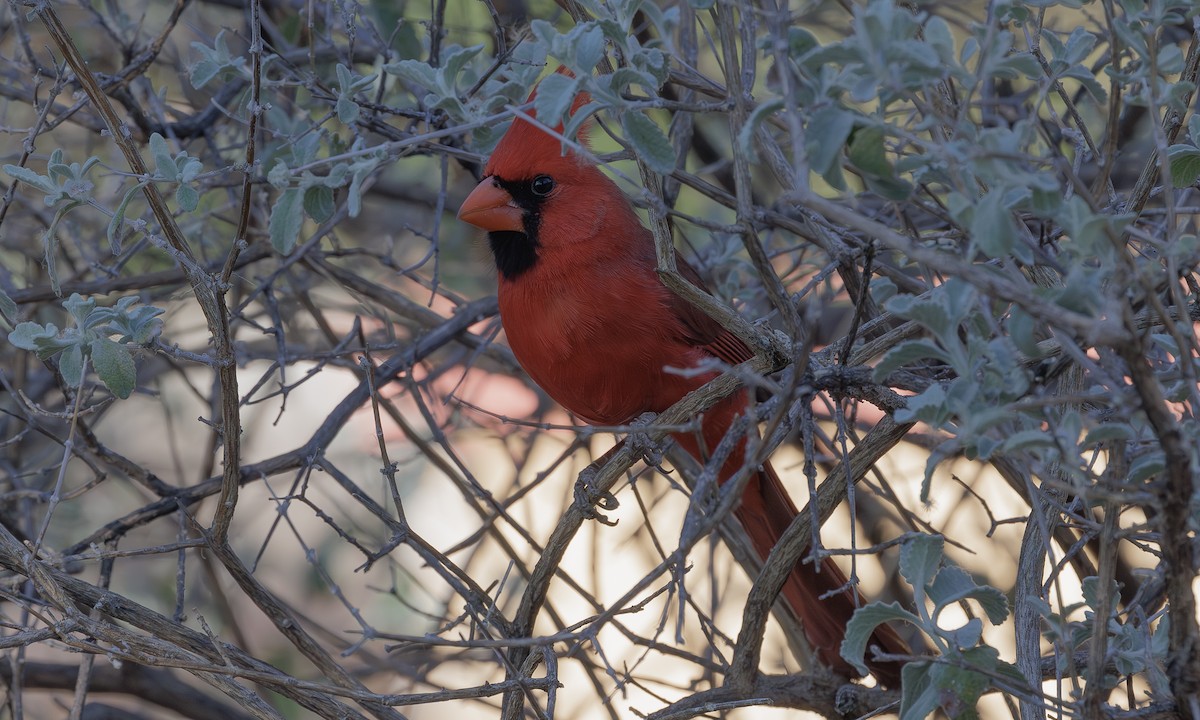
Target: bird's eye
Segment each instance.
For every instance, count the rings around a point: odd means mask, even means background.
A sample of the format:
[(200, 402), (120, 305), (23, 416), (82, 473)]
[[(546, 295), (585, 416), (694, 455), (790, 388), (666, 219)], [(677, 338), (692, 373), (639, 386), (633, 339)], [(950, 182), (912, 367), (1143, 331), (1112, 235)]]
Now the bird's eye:
[(539, 175), (532, 180), (530, 187), (534, 195), (540, 197), (546, 197), (555, 189), (555, 181), (549, 175)]

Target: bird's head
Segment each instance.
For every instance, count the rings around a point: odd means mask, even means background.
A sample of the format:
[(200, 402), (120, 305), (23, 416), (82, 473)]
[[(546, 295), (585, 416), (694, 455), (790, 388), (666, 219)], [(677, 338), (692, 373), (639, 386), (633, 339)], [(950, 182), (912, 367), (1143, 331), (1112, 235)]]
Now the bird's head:
[[(563, 125), (559, 122), (551, 133), (542, 125), (518, 115), (497, 145), (485, 167), (483, 179), (464, 201), (458, 212), (459, 219), (488, 231), (489, 242), (499, 271), (504, 278), (513, 279), (532, 268), (544, 248), (567, 244), (586, 237), (596, 218), (595, 202), (607, 194), (609, 181), (591, 162), (562, 144)], [(586, 92), (578, 92), (568, 114), (572, 116), (591, 100)], [(526, 114), (536, 121), (536, 112), (531, 108)], [(533, 101), (537, 92), (536, 87), (528, 100)], [(569, 71), (560, 68), (559, 73), (570, 75)]]

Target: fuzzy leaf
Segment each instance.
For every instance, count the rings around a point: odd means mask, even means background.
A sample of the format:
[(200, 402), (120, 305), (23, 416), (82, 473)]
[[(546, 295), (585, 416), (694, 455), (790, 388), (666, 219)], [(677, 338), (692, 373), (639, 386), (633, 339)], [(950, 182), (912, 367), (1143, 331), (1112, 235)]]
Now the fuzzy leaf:
[(281, 159), (277, 158), (271, 169), (268, 171), (267, 178), (268, 182), (276, 188), (281, 190), (285, 189), (289, 186), (291, 178), (291, 170), (287, 164)]
[(336, 104), (336, 111), (339, 121), (346, 125), (350, 125), (358, 119), (360, 111), (359, 105), (351, 99), (349, 95), (343, 94), (338, 97)]
[(36, 352), (41, 360), (52, 356), (73, 344), (70, 340), (58, 337), (58, 329), (52, 322), (44, 326), (38, 323), (28, 321), (17, 324), (8, 335), (9, 342), (18, 348)]
[(1002, 446), (1005, 452), (1015, 452), (1033, 448), (1055, 448), (1055, 441), (1052, 435), (1040, 429), (1030, 429), (1016, 432), (1005, 437)]
[(928, 594), (939, 610), (947, 605), (970, 599), (978, 602), (992, 624), (997, 625), (1005, 621), (1008, 615), (1008, 603), (1003, 593), (993, 587), (977, 585), (967, 572), (955, 566), (945, 566), (938, 574), (928, 589)]
[(27, 168), (9, 164), (3, 166), (4, 171), (13, 178), (37, 188), (49, 195), (59, 196), (60, 191), (57, 185), (51, 181), (49, 177), (41, 175)]
[(132, 187), (126, 192), (108, 224), (106, 232), (112, 255), (119, 255), (121, 250), (121, 241), (119, 230), (125, 221), (125, 217), (128, 206), (132, 199), (143, 187), (142, 182)]
[(1129, 468), (1129, 483), (1140, 483), (1162, 472), (1166, 467), (1165, 458), (1162, 452), (1156, 451), (1143, 454), (1134, 459)]
[(1033, 318), (1029, 314), (1017, 307), (1013, 307), (1007, 325), (1009, 335), (1016, 347), (1030, 359), (1036, 359), (1042, 356), (1043, 352), (1038, 345), (1035, 333), (1037, 327)]
[[(1089, 576), (1082, 581), (1082, 593), (1085, 604), (1094, 611), (1098, 609), (1101, 603), (1101, 585), (1098, 577), (1094, 576)], [(1111, 597), (1116, 597), (1119, 590), (1119, 586), (1115, 579), (1109, 582), (1108, 592)]]
[(59, 241), (57, 233), (58, 226), (67, 213), (79, 205), (80, 201), (70, 201), (58, 209), (53, 217), (49, 226), (42, 236), (43, 256), (49, 281), (52, 289), (56, 295), (61, 296), (61, 285), (57, 265), (57, 254)]
[(933, 687), (931, 671), (936, 667), (924, 662), (912, 662), (904, 665), (901, 670), (902, 690), (900, 713), (901, 720), (923, 720), (937, 710), (939, 705), (937, 689)]
[(883, 623), (893, 621), (902, 621), (919, 624), (919, 618), (901, 607), (898, 603), (885, 604), (874, 602), (856, 610), (846, 627), (845, 635), (840, 650), (841, 657), (865, 674), (869, 671), (865, 664), (865, 654), (869, 640), (876, 627)]
[(990, 683), (987, 677), (980, 673), (958, 667), (942, 666), (935, 675), (935, 686), (938, 691), (940, 708), (953, 720), (973, 720), (979, 717), (976, 708), (979, 698)]
[(150, 138), (149, 146), (156, 165), (157, 176), (170, 181), (178, 180), (178, 168), (164, 138), (158, 133), (153, 133)]
[[(89, 328), (95, 325), (97, 321), (92, 315), (97, 312), (98, 302), (92, 297), (85, 297), (78, 293), (74, 293), (61, 304), (67, 310), (79, 328)], [(103, 316), (98, 321), (103, 322)]]
[(603, 31), (597, 24), (581, 33), (575, 47), (576, 70), (582, 73), (589, 73), (593, 70), (603, 57), (605, 39)]
[(188, 156), (187, 152), (183, 151), (174, 159), (179, 170), (179, 182), (191, 183), (200, 173), (203, 169), (203, 164), (200, 159)]
[(304, 215), (302, 211), (302, 194), (299, 188), (289, 188), (282, 193), (273, 206), (269, 224), (269, 235), (273, 247), (278, 253), (285, 255), (291, 252), (295, 245), (304, 221)]
[(58, 366), (65, 382), (72, 387), (81, 387), (84, 377), (84, 358), (81, 347), (77, 344), (73, 344), (65, 350), (59, 360)]
[(193, 87), (198, 89), (228, 70), (233, 70), (243, 66), (245, 58), (232, 56), (224, 39), (224, 29), (216, 35), (212, 49), (200, 42), (193, 42), (191, 46), (202, 58), (189, 67), (189, 77)]
[(411, 84), (418, 85), (428, 90), (437, 89), (437, 71), (428, 64), (417, 60), (408, 59), (385, 65), (384, 70)]
[(560, 126), (575, 97), (578, 80), (559, 74), (554, 74), (546, 77), (537, 88), (537, 94), (534, 101), (534, 109), (538, 120), (549, 127), (554, 128)]
[(855, 114), (835, 105), (828, 105), (813, 112), (806, 128), (805, 139), (810, 169), (819, 175), (823, 175), (830, 170), (839, 157), (844, 146), (854, 126)]
[(669, 140), (656, 123), (644, 114), (636, 112), (625, 112), (620, 119), (627, 139), (633, 147), (634, 150), (650, 169), (661, 174), (668, 174), (674, 170), (676, 159), (674, 150)]
[(1135, 433), (1129, 425), (1114, 421), (1103, 424), (1090, 430), (1087, 434), (1082, 444), (1082, 447), (1089, 447), (1100, 443), (1118, 439), (1123, 440), (1131, 440), (1135, 437)]
[(887, 177), (892, 175), (893, 169), (891, 164), (886, 155), (883, 129), (872, 126), (860, 128), (855, 132), (849, 146), (849, 159), (852, 164), (863, 172), (879, 177)]
[(753, 138), (755, 132), (766, 118), (783, 107), (783, 99), (773, 98), (762, 103), (752, 111), (738, 134), (738, 140), (739, 152), (752, 159), (756, 158), (755, 149)]
[(910, 539), (901, 546), (899, 565), (900, 573), (911, 586), (920, 593), (924, 594), (925, 589), (931, 582), (943, 558), (944, 540), (941, 536), (929, 535), (920, 535)]
[(983, 624), (979, 618), (971, 618), (968, 622), (956, 629), (947, 633), (957, 648), (969, 648), (974, 647), (978, 644), (982, 637)]
[(880, 381), (893, 371), (912, 362), (935, 359), (945, 362), (949, 362), (949, 355), (927, 338), (905, 341), (891, 348), (875, 367), (873, 374), (876, 380)]
[(895, 419), (900, 422), (922, 421), (936, 428), (940, 428), (949, 417), (946, 392), (941, 385), (935, 384), (930, 386), (919, 395), (909, 398), (906, 407), (900, 409), (895, 412)]
[(343, 92), (347, 92), (354, 84), (353, 76), (350, 70), (342, 63), (337, 63), (335, 70), (338, 80), (339, 87)]
[(1178, 188), (1189, 187), (1200, 178), (1200, 149), (1189, 145), (1177, 144), (1169, 147), (1167, 151), (1173, 187)]
[(136, 367), (128, 349), (106, 338), (100, 338), (93, 341), (90, 346), (92, 363), (98, 377), (113, 394), (122, 399), (128, 398), (136, 386)]
[(447, 94), (454, 94), (456, 80), (466, 66), (468, 62), (481, 52), (484, 46), (481, 44), (468, 47), (451, 46), (447, 51), (443, 60), (442, 77), (443, 81), (441, 85)]
[(189, 79), (193, 88), (198, 89), (202, 88), (216, 77), (222, 71), (222, 65), (212, 60), (204, 59), (198, 61), (192, 65), (189, 71)]
[(185, 212), (194, 212), (198, 206), (199, 198), (199, 193), (192, 186), (185, 184), (180, 184), (176, 190), (175, 198), (179, 208)]
[(305, 213), (316, 222), (324, 222), (332, 216), (335, 208), (333, 191), (330, 187), (323, 185), (317, 185), (305, 189), (303, 205)]
[(1017, 240), (1015, 224), (1005, 203), (1003, 192), (993, 188), (976, 205), (970, 227), (971, 236), (977, 248), (991, 258), (1002, 258), (1014, 251)]
[(946, 565), (937, 575), (927, 588), (928, 596), (934, 603), (936, 609), (952, 603), (977, 586), (975, 582), (967, 572), (956, 566)]
[(347, 210), (350, 217), (357, 217), (361, 210), (362, 202), (362, 184), (370, 175), (383, 159), (379, 155), (361, 159), (353, 163), (351, 167), (351, 179), (347, 191)]
[(1192, 114), (1188, 121), (1188, 137), (1194, 145), (1200, 146), (1200, 115)]
[(934, 49), (943, 65), (950, 66), (955, 60), (955, 42), (949, 26), (942, 18), (934, 16), (927, 21), (924, 28), (925, 41)]
[(924, 325), (946, 344), (958, 342), (959, 325), (976, 301), (976, 294), (970, 284), (956, 281), (951, 279), (927, 295), (897, 295), (888, 301), (888, 310)]

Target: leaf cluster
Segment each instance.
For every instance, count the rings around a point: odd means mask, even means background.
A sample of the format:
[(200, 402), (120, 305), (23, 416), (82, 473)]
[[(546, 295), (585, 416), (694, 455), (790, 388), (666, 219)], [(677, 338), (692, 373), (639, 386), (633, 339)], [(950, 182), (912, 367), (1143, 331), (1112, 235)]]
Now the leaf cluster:
[(151, 344), (161, 332), (163, 309), (139, 304), (137, 297), (123, 297), (110, 307), (99, 306), (96, 300), (74, 293), (62, 303), (73, 324), (61, 330), (53, 323), (20, 322), (8, 333), (8, 340), (13, 346), (36, 353), (40, 359), (46, 360), (59, 355), (58, 369), (69, 386), (82, 386), (86, 368), (90, 365), (107, 388), (120, 399), (129, 398), (136, 385), (136, 371), (131, 348)]

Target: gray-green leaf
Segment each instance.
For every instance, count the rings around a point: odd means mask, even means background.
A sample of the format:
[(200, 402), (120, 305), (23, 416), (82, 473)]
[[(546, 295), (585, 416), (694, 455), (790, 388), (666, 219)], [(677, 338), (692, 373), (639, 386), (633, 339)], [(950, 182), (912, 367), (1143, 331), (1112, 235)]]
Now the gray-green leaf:
[(953, 565), (942, 568), (928, 588), (928, 595), (939, 611), (946, 606), (963, 600), (972, 599), (978, 602), (992, 623), (997, 625), (1005, 621), (1008, 614), (1008, 607), (1006, 597), (994, 587), (977, 585), (967, 572)]
[(149, 143), (150, 150), (155, 162), (157, 174), (160, 178), (172, 181), (178, 180), (178, 168), (163, 136), (157, 133), (153, 133), (150, 138)]
[(944, 540), (941, 536), (927, 535), (919, 535), (908, 540), (901, 547), (899, 562), (899, 569), (903, 577), (919, 594), (923, 595), (926, 587), (932, 580), (942, 560), (943, 554)]
[(316, 222), (324, 222), (332, 216), (335, 208), (333, 189), (324, 185), (316, 185), (305, 189), (303, 204), (305, 213)]
[(887, 159), (883, 129), (872, 126), (858, 129), (851, 140), (849, 148), (849, 159), (853, 165), (864, 172), (880, 177), (887, 177), (893, 174), (892, 163)]
[(636, 112), (625, 112), (620, 119), (626, 137), (639, 157), (643, 160), (650, 169), (661, 174), (669, 174), (674, 170), (676, 159), (674, 150), (669, 140), (656, 123), (644, 114)]
[(384, 66), (385, 71), (397, 76), (408, 83), (421, 86), (428, 90), (437, 89), (437, 71), (427, 63), (410, 59), (388, 64)]
[(181, 184), (177, 187), (175, 197), (179, 208), (185, 212), (193, 212), (198, 208), (199, 194), (191, 185)]
[(538, 120), (549, 127), (554, 128), (559, 126), (572, 103), (576, 95), (577, 79), (560, 74), (554, 74), (546, 77), (537, 88), (537, 92), (534, 102), (534, 109)]
[(128, 349), (106, 338), (100, 338), (93, 341), (90, 346), (92, 363), (98, 377), (113, 394), (122, 399), (128, 398), (136, 386), (136, 367)]
[(594, 26), (581, 34), (575, 48), (576, 69), (583, 73), (590, 73), (603, 57), (605, 39), (603, 31), (599, 26)]
[(36, 351), (40, 359), (45, 359), (62, 350), (71, 344), (58, 338), (58, 329), (52, 322), (44, 326), (38, 323), (26, 321), (18, 324), (9, 332), (8, 337), (9, 342), (18, 348), (29, 351)]
[(884, 604), (875, 602), (856, 610), (846, 627), (845, 635), (840, 650), (841, 656), (864, 674), (868, 672), (865, 662), (865, 654), (870, 637), (877, 626), (883, 623), (893, 621), (904, 621), (916, 624), (920, 623), (919, 618), (901, 607), (898, 603)]
[(1200, 149), (1189, 145), (1177, 144), (1169, 147), (1167, 152), (1173, 187), (1182, 188), (1190, 186), (1200, 179)]
[(59, 370), (67, 384), (74, 387), (80, 387), (84, 378), (83, 355), (80, 345), (76, 344), (69, 346), (59, 359)]
[(359, 105), (347, 94), (341, 94), (336, 101), (336, 110), (339, 121), (344, 124), (349, 125), (353, 123), (358, 119), (360, 111)]
[(60, 191), (57, 185), (51, 181), (49, 177), (41, 175), (27, 168), (9, 164), (3, 166), (4, 171), (13, 178), (37, 188), (49, 195), (57, 196)]
[(125, 220), (126, 211), (131, 200), (143, 188), (143, 183), (137, 183), (126, 192), (108, 224), (106, 233), (112, 255), (120, 254), (121, 246), (119, 230)]
[(843, 147), (854, 126), (855, 114), (835, 105), (828, 105), (813, 112), (805, 131), (806, 148), (811, 171), (823, 176), (839, 157)]
[(939, 689), (934, 687), (931, 675), (936, 666), (923, 662), (912, 662), (904, 665), (901, 670), (902, 692), (900, 714), (901, 720), (923, 720), (939, 708)]
[(978, 249), (993, 258), (1001, 258), (1013, 252), (1017, 241), (1015, 224), (1005, 203), (1003, 193), (997, 189), (991, 189), (976, 205), (970, 227), (971, 235)]
[(304, 220), (304, 215), (302, 211), (302, 194), (299, 188), (289, 188), (282, 193), (273, 206), (269, 226), (269, 235), (273, 248), (281, 254), (286, 255), (294, 248)]
[(930, 340), (926, 339), (919, 339), (902, 342), (890, 349), (884, 357), (878, 363), (873, 372), (873, 377), (880, 382), (896, 369), (913, 362), (934, 359), (949, 363), (950, 358), (948, 354)]

